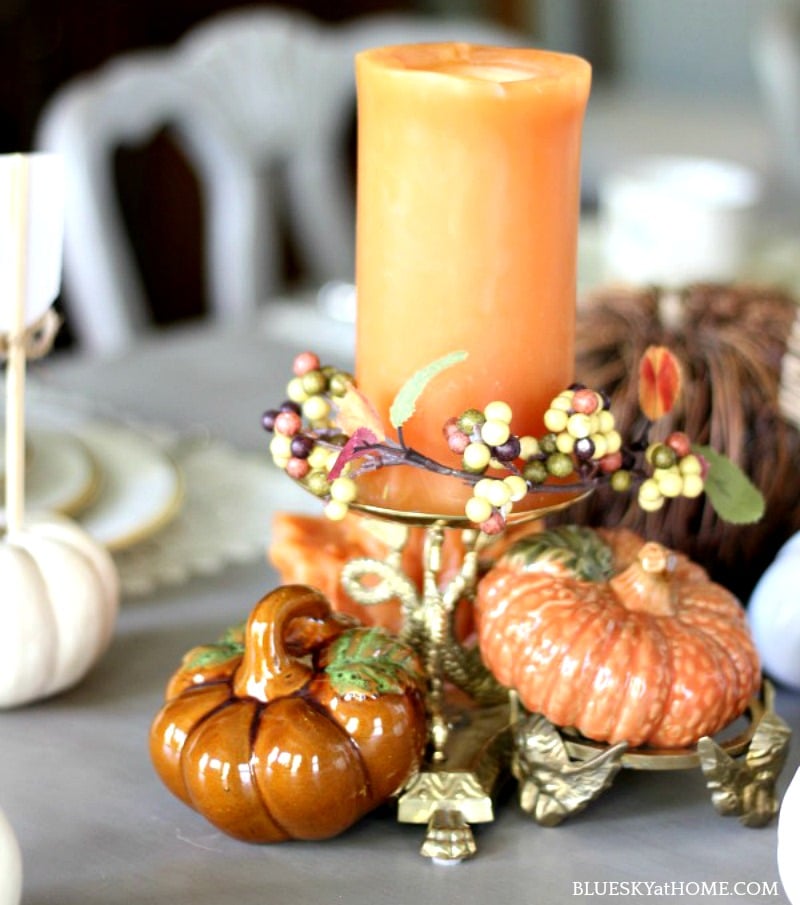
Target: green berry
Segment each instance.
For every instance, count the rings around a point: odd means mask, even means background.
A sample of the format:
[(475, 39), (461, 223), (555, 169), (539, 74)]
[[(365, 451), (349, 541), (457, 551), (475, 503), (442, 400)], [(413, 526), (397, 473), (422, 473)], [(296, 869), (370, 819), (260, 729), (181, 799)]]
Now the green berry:
[(573, 462), (571, 457), (565, 453), (555, 452), (548, 456), (546, 463), (547, 471), (555, 477), (561, 478), (569, 476), (573, 471)]
[(349, 373), (342, 371), (338, 371), (328, 378), (328, 386), (329, 390), (332, 395), (340, 397), (345, 395), (350, 385), (353, 385), (353, 377)]
[(312, 470), (305, 479), (305, 485), (311, 493), (319, 497), (323, 497), (328, 495), (330, 488), (330, 483), (325, 473), (320, 470)]
[(677, 461), (677, 457), (675, 451), (670, 447), (665, 444), (658, 444), (653, 451), (651, 457), (651, 461), (654, 467), (658, 469), (667, 469), (673, 467)]
[(548, 455), (557, 452), (557, 438), (555, 434), (551, 432), (542, 437), (539, 444), (541, 453)]
[(632, 476), (630, 472), (626, 470), (617, 470), (610, 476), (610, 486), (614, 491), (623, 493), (629, 491), (632, 483)]
[(462, 413), (458, 420), (458, 426), (461, 431), (468, 435), (472, 434), (473, 430), (482, 426), (486, 419), (482, 412), (474, 408), (469, 409)]
[(531, 484), (535, 485), (544, 483), (548, 476), (548, 471), (544, 462), (540, 460), (532, 460), (524, 466), (522, 474), (524, 479)]
[(327, 389), (327, 380), (320, 370), (315, 369), (307, 372), (300, 378), (304, 390), (310, 397), (323, 392)]

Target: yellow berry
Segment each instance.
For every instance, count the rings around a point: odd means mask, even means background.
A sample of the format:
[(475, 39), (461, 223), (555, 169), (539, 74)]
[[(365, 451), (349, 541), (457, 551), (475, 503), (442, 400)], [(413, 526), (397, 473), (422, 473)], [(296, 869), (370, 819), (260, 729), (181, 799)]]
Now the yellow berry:
[(465, 470), (475, 473), (480, 473), (488, 466), (491, 458), (491, 454), (487, 444), (480, 442), (471, 442), (465, 449), (462, 458), (463, 466)]
[(704, 482), (700, 474), (692, 474), (690, 473), (683, 476), (683, 483), (682, 496), (689, 498), (696, 498), (704, 491)]
[(681, 495), (684, 481), (680, 474), (676, 473), (671, 470), (656, 470), (654, 477), (657, 482), (659, 490), (665, 497), (674, 498)]
[(467, 502), (465, 506), (465, 512), (468, 519), (475, 524), (479, 524), (487, 520), (492, 514), (492, 507), (488, 500), (481, 497), (472, 496)]
[(550, 407), (569, 412), (572, 412), (572, 403), (574, 395), (574, 391), (570, 390), (565, 390), (558, 394), (550, 403)]
[(551, 432), (559, 433), (565, 430), (569, 419), (567, 411), (551, 407), (545, 412), (543, 421), (546, 429)]
[(295, 377), (288, 382), (287, 389), (287, 396), (291, 401), (302, 404), (310, 397), (303, 385), (303, 381), (301, 377)]
[(608, 444), (605, 435), (598, 433), (594, 433), (589, 437), (593, 443), (595, 448), (592, 454), (592, 459), (599, 460), (609, 453)]
[(273, 461), (274, 465), (281, 469), (285, 469), (289, 462), (291, 457), (285, 456), (277, 456), (273, 455)]
[(527, 484), (524, 478), (519, 475), (508, 475), (502, 481), (508, 486), (510, 493), (510, 502), (517, 502), (525, 497), (528, 491)]
[(499, 508), (511, 501), (511, 490), (502, 479), (494, 479), (486, 490), (483, 496), (494, 507)]
[(354, 501), (357, 495), (357, 486), (355, 482), (352, 478), (339, 476), (331, 482), (330, 493), (332, 500), (343, 503), (348, 504)]
[(323, 511), (325, 516), (332, 521), (340, 521), (347, 515), (349, 506), (345, 503), (337, 500), (331, 499), (324, 507)]
[(685, 476), (690, 475), (702, 475), (702, 464), (699, 458), (695, 454), (690, 454), (679, 459), (678, 466), (681, 474)]
[(312, 395), (305, 400), (302, 404), (302, 411), (304, 416), (309, 420), (315, 422), (324, 420), (330, 412), (330, 404), (322, 395)]
[(491, 478), (482, 478), (473, 486), (473, 495), (479, 498), (488, 499), (488, 495), (489, 489), (496, 479)]
[(575, 444), (575, 438), (567, 432), (561, 432), (556, 437), (556, 446), (558, 451), (567, 454), (572, 454)]
[(539, 445), (538, 441), (535, 437), (528, 435), (520, 436), (520, 457), (525, 460), (529, 459), (539, 453)]
[(284, 458), (288, 460), (291, 456), (291, 448), (292, 438), (282, 434), (275, 434), (270, 441), (269, 448), (273, 459)]
[(638, 494), (638, 501), (641, 508), (649, 512), (655, 511), (661, 508), (664, 502), (664, 497), (656, 480), (652, 478), (647, 478), (640, 486)]
[(615, 418), (612, 412), (606, 409), (602, 409), (597, 414), (599, 424), (598, 425), (599, 432), (606, 434), (615, 429)]
[(508, 422), (497, 420), (487, 420), (481, 427), (480, 431), (482, 440), (489, 446), (500, 446), (508, 440), (510, 435), (510, 428)]
[(330, 450), (322, 446), (317, 445), (312, 450), (308, 457), (307, 461), (312, 469), (323, 469), (327, 467)]
[(591, 417), (583, 413), (575, 413), (569, 417), (566, 430), (576, 439), (584, 438), (589, 436), (591, 432)]
[(512, 418), (512, 412), (511, 408), (505, 401), (491, 401), (484, 409), (484, 414), (487, 421), (501, 421), (507, 424), (511, 422)]
[(617, 430), (613, 429), (608, 431), (602, 431), (606, 445), (607, 454), (612, 454), (618, 452), (622, 446), (622, 438), (620, 433)]

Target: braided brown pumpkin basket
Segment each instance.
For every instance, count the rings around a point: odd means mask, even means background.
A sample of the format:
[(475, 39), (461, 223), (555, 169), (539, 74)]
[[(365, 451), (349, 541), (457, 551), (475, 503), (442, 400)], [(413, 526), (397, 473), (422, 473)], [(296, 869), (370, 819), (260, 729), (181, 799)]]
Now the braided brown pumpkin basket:
[(744, 601), (785, 540), (800, 528), (800, 419), (786, 414), (796, 403), (797, 387), (786, 387), (787, 379), (796, 380), (800, 315), (793, 298), (776, 289), (742, 285), (693, 285), (672, 293), (656, 288), (611, 288), (599, 290), (585, 300), (579, 312), (576, 345), (576, 379), (609, 392), (623, 436), (636, 436), (639, 413), (637, 376), (639, 359), (649, 344), (666, 345), (676, 353), (683, 367), (683, 390), (680, 403), (672, 413), (657, 424), (650, 439), (661, 439), (674, 429), (685, 430), (696, 443), (709, 444), (735, 461), (761, 490), (766, 500), (766, 516), (755, 525), (732, 525), (721, 521), (704, 498), (672, 500), (660, 511), (645, 515), (630, 495), (618, 495), (605, 488), (552, 521), (577, 522), (592, 526), (624, 526), (686, 553)]

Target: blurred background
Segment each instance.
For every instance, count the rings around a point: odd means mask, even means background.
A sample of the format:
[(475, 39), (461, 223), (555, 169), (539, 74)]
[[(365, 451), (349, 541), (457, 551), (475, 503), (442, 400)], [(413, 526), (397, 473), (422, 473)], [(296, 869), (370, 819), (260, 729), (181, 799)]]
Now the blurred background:
[[(304, 11), (326, 22), (339, 22), (374, 13), (401, 12), (443, 17), (465, 16), (488, 20), (529, 36), (530, 44), (582, 54), (594, 65), (594, 86), (584, 133), (583, 202), (588, 213), (595, 207), (603, 176), (629, 156), (644, 154), (695, 154), (737, 161), (763, 175), (777, 200), (770, 211), (778, 219), (792, 221), (800, 162), (794, 158), (800, 103), (780, 109), (762, 62), (775, 56), (771, 46), (783, 36), (788, 44), (796, 13), (788, 0), (591, 0), (287, 0), (281, 5)], [(0, 4), (0, 51), (4, 76), (0, 84), (0, 153), (31, 149), (41, 108), (56, 89), (75, 76), (91, 71), (127, 50), (171, 45), (196, 23), (225, 9), (258, 5), (235, 0), (3, 0)], [(136, 243), (154, 319), (161, 323), (195, 315), (203, 306), (199, 201), (195, 180), (165, 129), (144, 147), (121, 148), (115, 166), (126, 220)], [(300, 279), (290, 245), (285, 250), (287, 275)], [(784, 73), (786, 94), (796, 93), (789, 60)]]

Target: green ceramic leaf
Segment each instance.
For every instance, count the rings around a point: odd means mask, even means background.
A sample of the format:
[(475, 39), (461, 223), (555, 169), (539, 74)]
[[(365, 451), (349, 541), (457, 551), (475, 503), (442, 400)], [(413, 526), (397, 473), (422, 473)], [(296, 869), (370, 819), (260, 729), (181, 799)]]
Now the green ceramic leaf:
[(727, 457), (708, 446), (695, 446), (692, 450), (707, 461), (709, 469), (705, 479), (705, 494), (716, 512), (723, 520), (733, 524), (746, 524), (757, 522), (763, 516), (765, 509), (765, 502), (762, 494), (741, 469)]
[(395, 639), (379, 628), (356, 628), (346, 632), (331, 645), (325, 670), (335, 691), (340, 695), (353, 694), (373, 696), (388, 694), (401, 694), (414, 685), (420, 685), (425, 679), (418, 659), (411, 648)]
[(220, 664), (242, 655), (243, 651), (243, 645), (235, 643), (221, 643), (207, 645), (196, 648), (188, 654), (182, 669), (189, 670), (209, 668)]
[(430, 381), (441, 372), (465, 360), (469, 354), (465, 351), (454, 351), (428, 364), (410, 377), (397, 393), (390, 409), (390, 420), (393, 428), (399, 428), (414, 414), (417, 400)]
[(611, 549), (593, 529), (576, 525), (566, 525), (535, 533), (521, 539), (512, 545), (504, 557), (505, 561), (522, 570), (532, 570), (542, 563), (558, 562), (582, 580), (599, 582), (608, 580), (613, 574), (613, 557)]

